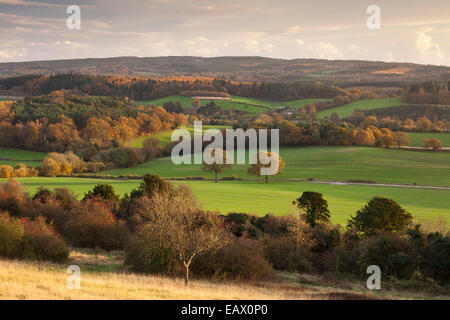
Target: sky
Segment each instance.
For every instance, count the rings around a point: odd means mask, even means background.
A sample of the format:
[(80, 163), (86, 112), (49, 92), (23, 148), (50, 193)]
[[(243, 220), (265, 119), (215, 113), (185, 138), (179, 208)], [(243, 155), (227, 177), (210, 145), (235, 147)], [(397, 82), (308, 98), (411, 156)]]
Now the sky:
[[(406, 62), (450, 66), (450, 0), (340, 0), (240, 0), (64, 0), (60, 1), (16, 0), (0, 0), (0, 62), (5, 62), (125, 56), (232, 56), (260, 56), (289, 59), (300, 58), (347, 59)], [(71, 4), (80, 7), (80, 29), (68, 29), (67, 20), (72, 14), (66, 11)], [(380, 10), (379, 20), (372, 20), (373, 11), (367, 12), (370, 5), (376, 5)], [(372, 23), (380, 21), (380, 29), (367, 28), (367, 19)]]

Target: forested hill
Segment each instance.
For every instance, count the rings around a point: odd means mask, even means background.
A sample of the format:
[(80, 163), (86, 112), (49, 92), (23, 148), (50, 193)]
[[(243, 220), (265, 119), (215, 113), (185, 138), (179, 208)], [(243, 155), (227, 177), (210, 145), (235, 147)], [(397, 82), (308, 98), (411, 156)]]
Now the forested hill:
[(358, 82), (369, 85), (374, 82), (422, 81), (435, 80), (450, 80), (450, 67), (426, 65), (420, 65), (408, 63), (388, 63), (384, 62), (302, 59), (287, 60), (258, 57), (216, 57), (212, 58), (190, 57), (149, 57), (145, 58), (133, 57), (119, 57), (115, 58), (85, 59), (44, 61), (9, 63), (0, 63), (0, 77), (30, 74), (45, 74), (75, 72), (83, 74), (163, 77), (168, 76), (200, 76), (236, 80), (259, 81), (272, 81), (317, 80)]

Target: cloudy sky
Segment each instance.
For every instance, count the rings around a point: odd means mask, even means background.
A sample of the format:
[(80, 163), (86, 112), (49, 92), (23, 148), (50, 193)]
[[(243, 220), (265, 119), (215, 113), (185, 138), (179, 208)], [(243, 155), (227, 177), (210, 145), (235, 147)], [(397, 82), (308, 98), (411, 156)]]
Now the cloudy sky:
[[(0, 0), (0, 62), (96, 57), (190, 55), (201, 56), (237, 56), (252, 55), (291, 59), (296, 58), (355, 59), (409, 62), (450, 66), (450, 0), (309, 0), (106, 0), (58, 0)], [(81, 30), (69, 30), (65, 23), (69, 16), (66, 12), (68, 5), (78, 5), (81, 9)], [(367, 8), (371, 5), (377, 5), (381, 10), (381, 30), (371, 30), (367, 28)]]

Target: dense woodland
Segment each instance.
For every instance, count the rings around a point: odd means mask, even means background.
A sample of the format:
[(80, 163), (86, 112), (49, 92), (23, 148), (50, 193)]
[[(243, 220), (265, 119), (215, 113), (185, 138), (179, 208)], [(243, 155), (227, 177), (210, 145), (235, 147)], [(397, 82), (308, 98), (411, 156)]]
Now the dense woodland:
[(444, 66), (422, 65), (407, 63), (391, 63), (372, 61), (362, 61), (307, 59), (297, 59), (289, 60), (260, 57), (217, 57), (209, 58), (182, 56), (173, 56), (171, 57), (124, 57), (97, 59), (85, 59), (7, 63), (0, 64), (0, 76), (5, 77), (41, 73), (46, 75), (69, 72), (94, 75), (149, 76), (167, 77), (172, 76), (210, 77), (241, 81), (283, 82), (326, 79), (338, 83), (344, 83), (348, 86), (355, 86), (379, 83), (384, 83), (386, 87), (395, 82), (394, 86), (405, 85), (409, 83), (436, 80), (448, 81), (450, 77), (450, 68)]
[(125, 96), (137, 100), (149, 100), (187, 92), (212, 92), (227, 93), (240, 96), (263, 98), (275, 101), (285, 101), (306, 98), (332, 98), (343, 92), (340, 88), (317, 81), (307, 81), (288, 83), (240, 82), (210, 78), (188, 78), (184, 77), (176, 78), (153, 79), (146, 77), (96, 76), (77, 74), (58, 74), (47, 76), (29, 76), (31, 75), (0, 79), (0, 92), (19, 95), (30, 95), (34, 96), (48, 94), (53, 91), (64, 89), (77, 91), (84, 94), (108, 96)]

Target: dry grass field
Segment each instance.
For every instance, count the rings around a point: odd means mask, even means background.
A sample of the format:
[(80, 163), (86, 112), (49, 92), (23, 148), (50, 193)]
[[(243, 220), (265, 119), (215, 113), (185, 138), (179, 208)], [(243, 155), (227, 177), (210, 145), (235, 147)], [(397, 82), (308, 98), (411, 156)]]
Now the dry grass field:
[[(390, 290), (386, 291), (371, 292), (363, 287), (363, 281), (340, 280), (330, 276), (317, 276), (286, 273), (278, 273), (275, 278), (261, 283), (246, 283), (234, 281), (229, 283), (200, 280), (194, 280), (186, 287), (182, 279), (176, 279), (160, 276), (152, 276), (133, 274), (123, 269), (122, 264), (123, 257), (121, 252), (111, 253), (74, 250), (67, 264), (63, 265), (22, 261), (0, 260), (0, 300), (34, 300), (38, 299), (51, 300), (101, 300), (105, 299), (128, 300), (147, 300), (158, 299), (183, 300), (188, 299), (229, 300), (283, 300), (294, 299), (298, 300), (311, 299), (384, 299), (427, 298), (426, 296)], [(81, 288), (77, 290), (69, 290), (67, 286), (68, 275), (65, 270), (71, 263), (81, 267)]]

